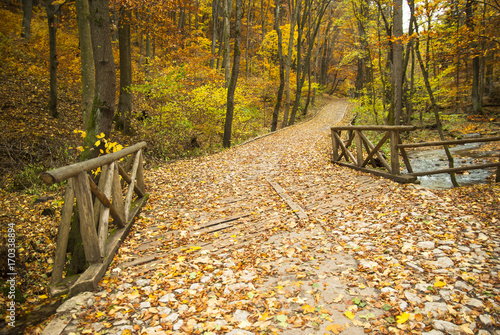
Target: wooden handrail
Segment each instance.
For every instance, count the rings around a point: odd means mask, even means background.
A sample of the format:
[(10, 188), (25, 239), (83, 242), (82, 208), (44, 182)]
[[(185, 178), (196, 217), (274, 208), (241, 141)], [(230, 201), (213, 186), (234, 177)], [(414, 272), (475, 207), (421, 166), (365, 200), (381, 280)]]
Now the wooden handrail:
[(415, 126), (409, 126), (401, 125), (397, 126), (379, 125), (378, 126), (374, 125), (368, 125), (364, 126), (362, 125), (358, 125), (356, 126), (339, 126), (331, 127), (331, 130), (335, 130), (346, 131), (352, 130), (365, 131), (363, 130), (370, 131), (412, 131), (417, 129), (417, 127)]
[(91, 159), (48, 171), (41, 174), (40, 177), (45, 183), (50, 185), (52, 184), (61, 182), (77, 175), (83, 171), (88, 171), (111, 163), (135, 152), (147, 146), (147, 142), (141, 142), (123, 149), (114, 153), (108, 154)]
[(471, 143), (489, 142), (496, 141), (500, 141), (500, 136), (496, 136), (498, 137), (477, 138), (467, 139), (455, 140), (428, 142), (415, 143), (401, 144), (398, 145), (399, 148), (415, 148), (431, 146), (450, 145), (455, 145)]

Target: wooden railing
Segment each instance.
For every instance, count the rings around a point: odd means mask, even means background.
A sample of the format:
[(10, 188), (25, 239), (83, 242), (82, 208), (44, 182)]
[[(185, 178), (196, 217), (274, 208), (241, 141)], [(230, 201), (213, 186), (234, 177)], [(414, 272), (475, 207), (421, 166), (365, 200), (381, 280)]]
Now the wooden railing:
[[(145, 141), (116, 152), (42, 173), (40, 177), (47, 184), (59, 183), (68, 180), (67, 184), (58, 235), (55, 257), (50, 285), (51, 294), (55, 295), (64, 292), (69, 289), (69, 295), (73, 296), (81, 292), (95, 289), (98, 282), (103, 276), (117, 251), (120, 243), (129, 232), (135, 217), (147, 200), (148, 196), (145, 191), (142, 149), (146, 147)], [(74, 208), (74, 201), (76, 197), (80, 226), (80, 232), (83, 244), (86, 261), (91, 265), (74, 283), (63, 279), (69, 235)], [(101, 168), (99, 181), (97, 186), (88, 172)], [(130, 158), (123, 168), (120, 164), (120, 160), (135, 153), (134, 159)], [(117, 230), (111, 233), (108, 226), (110, 215)], [(128, 185), (124, 199), (123, 184), (120, 180), (120, 175)], [(126, 173), (131, 166), (131, 174)]]
[[(496, 181), (500, 183), (500, 162), (470, 165), (437, 170), (418, 172), (413, 171), (410, 161), (406, 152), (407, 148), (456, 145), (460, 144), (484, 142), (499, 141), (500, 137), (481, 138), (419, 143), (409, 144), (403, 144), (401, 141), (400, 132), (406, 132), (416, 130), (415, 126), (339, 126), (331, 128), (332, 134), (332, 143), (333, 149), (332, 162), (341, 165), (346, 166), (361, 171), (370, 173), (404, 183), (416, 182), (417, 177), (420, 176), (444, 173), (452, 173), (469, 170), (497, 167)], [(378, 131), (384, 133), (380, 141), (375, 146), (362, 131)], [(389, 139), (390, 147), (390, 165), (380, 149)], [(402, 173), (400, 158), (402, 158), (407, 171), (407, 173)], [(349, 150), (354, 142), (356, 144), (355, 155)], [(346, 142), (342, 138), (342, 131), (347, 131), (348, 133)], [(370, 163), (374, 168), (366, 167)]]

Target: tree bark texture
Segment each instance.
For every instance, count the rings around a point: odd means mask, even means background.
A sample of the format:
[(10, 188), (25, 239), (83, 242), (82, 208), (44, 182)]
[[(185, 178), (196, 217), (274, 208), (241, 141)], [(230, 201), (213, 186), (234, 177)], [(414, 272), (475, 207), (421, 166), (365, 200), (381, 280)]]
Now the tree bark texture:
[(232, 126), (234, 111), (234, 98), (239, 72), (241, 53), (240, 47), (241, 43), (241, 32), (242, 0), (236, 0), (236, 13), (235, 34), (234, 53), (234, 57), (232, 71), (229, 84), (227, 96), (227, 107), (225, 123), (224, 129), (223, 146), (226, 148), (230, 147), (231, 143), (231, 138)]
[(120, 91), (118, 107), (118, 112), (119, 118), (116, 127), (122, 130), (126, 135), (131, 133), (130, 124), (132, 105), (132, 95), (130, 90), (132, 83), (132, 66), (131, 53), (130, 30), (130, 13), (128, 9), (122, 6), (120, 10), (120, 17), (118, 27), (119, 53), (120, 57)]
[(75, 0), (80, 49), (81, 63), (82, 99), (82, 112), (84, 124), (84, 129), (87, 129), (89, 125), (95, 90), (95, 69), (93, 55), (92, 43), (90, 27), (90, 17), (88, 0)]
[(90, 124), (91, 130), (97, 134), (104, 133), (107, 138), (111, 132), (116, 103), (115, 99), (116, 85), (116, 80), (115, 67), (111, 39), (111, 32), (109, 18), (109, 0), (89, 0), (91, 34), (95, 69), (95, 94)]
[(46, 5), (46, 10), (48, 23), (49, 33), (49, 55), (50, 59), (49, 63), (50, 71), (50, 95), (49, 110), (52, 117), (56, 118), (58, 117), (57, 104), (57, 64), (58, 66), (57, 57), (56, 45), (57, 23), (57, 19), (56, 14), (59, 9), (59, 5), (54, 6), (51, 2)]
[(276, 131), (277, 127), (279, 112), (282, 100), (285, 83), (284, 64), (282, 48), (282, 35), (280, 27), (280, 1), (276, 0), (275, 21), (275, 29), (277, 34), (278, 40), (278, 52), (280, 75), (280, 82), (278, 90), (276, 103), (274, 108), (271, 127), (271, 131)]
[(232, 0), (224, 0), (224, 7), (223, 11), (224, 15), (224, 23), (223, 38), (224, 44), (223, 59), (223, 63), (225, 78), (225, 85), (227, 89), (231, 83), (229, 83), (231, 74), (230, 63), (230, 21), (232, 6)]
[(33, 0), (22, 0), (23, 17), (21, 35), (24, 39), (29, 40), (30, 38), (31, 23), (32, 17), (33, 4)]

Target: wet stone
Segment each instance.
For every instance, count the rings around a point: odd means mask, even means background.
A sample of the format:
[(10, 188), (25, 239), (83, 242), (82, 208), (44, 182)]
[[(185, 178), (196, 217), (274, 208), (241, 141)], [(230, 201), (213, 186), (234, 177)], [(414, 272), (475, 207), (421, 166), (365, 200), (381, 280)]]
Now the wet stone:
[(426, 304), (425, 302), (425, 307), (424, 309), (426, 313), (431, 313), (435, 316), (439, 315), (438, 314), (438, 311), (442, 312), (446, 312), (448, 309), (447, 310), (447, 305), (446, 303), (438, 302), (427, 302)]
[(484, 307), (484, 306), (483, 302), (477, 299), (473, 298), (471, 298), (466, 304), (466, 305), (471, 306), (476, 308), (480, 308)]
[(433, 323), (434, 328), (438, 330), (441, 330), (448, 334), (453, 335), (460, 335), (462, 334), (461, 330), (459, 326), (450, 322), (441, 320), (434, 320)]
[(491, 316), (492, 315), (484, 314), (479, 316), (479, 320), (486, 326), (492, 326), (493, 324), (493, 320)]
[(422, 241), (424, 242), (419, 242), (417, 243), (417, 247), (423, 249), (434, 249), (435, 247), (435, 242), (431, 241)]
[(151, 280), (149, 279), (140, 279), (136, 280), (136, 282), (137, 286), (142, 287), (150, 284)]
[(454, 266), (454, 263), (452, 259), (448, 257), (439, 257), (434, 263), (435, 266), (439, 268), (450, 268)]

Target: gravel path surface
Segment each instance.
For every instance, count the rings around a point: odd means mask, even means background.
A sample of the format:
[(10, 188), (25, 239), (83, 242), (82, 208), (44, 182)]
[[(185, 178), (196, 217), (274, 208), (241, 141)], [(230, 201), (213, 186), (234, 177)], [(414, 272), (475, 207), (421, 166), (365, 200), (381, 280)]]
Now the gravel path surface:
[(74, 298), (59, 308), (57, 316), (45, 330), (45, 334), (224, 334), (265, 334), (269, 333), (298, 334), (500, 334), (499, 233), (495, 222), (482, 222), (453, 206), (451, 200), (414, 185), (403, 185), (333, 165), (329, 162), (329, 128), (340, 122), (349, 106), (346, 100), (335, 100), (326, 106), (311, 120), (212, 156), (177, 162), (146, 171), (150, 200), (96, 292), (88, 292)]

